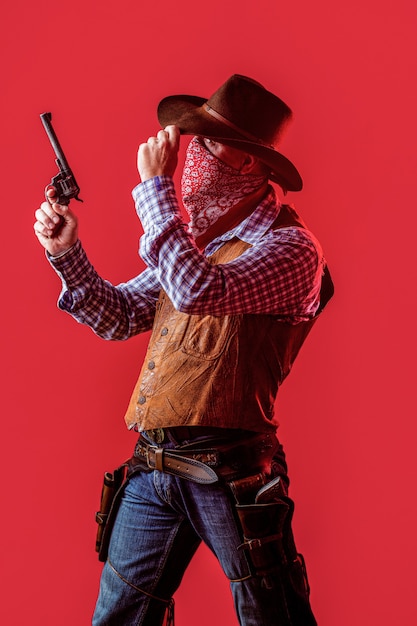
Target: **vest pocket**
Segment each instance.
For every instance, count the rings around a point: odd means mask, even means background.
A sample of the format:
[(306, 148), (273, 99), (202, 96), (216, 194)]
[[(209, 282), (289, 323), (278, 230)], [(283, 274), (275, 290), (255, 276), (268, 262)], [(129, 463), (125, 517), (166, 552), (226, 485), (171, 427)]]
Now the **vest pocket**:
[(181, 349), (185, 354), (208, 360), (213, 360), (219, 357), (228, 346), (232, 338), (236, 335), (240, 316), (227, 316), (223, 317), (203, 316), (191, 316), (189, 320), (188, 326), (183, 338)]

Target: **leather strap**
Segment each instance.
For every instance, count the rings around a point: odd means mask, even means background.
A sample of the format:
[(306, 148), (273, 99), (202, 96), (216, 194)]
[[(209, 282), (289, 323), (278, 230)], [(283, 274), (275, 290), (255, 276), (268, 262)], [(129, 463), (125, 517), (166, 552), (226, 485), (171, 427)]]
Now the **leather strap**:
[(218, 481), (218, 477), (214, 470), (202, 462), (191, 458), (185, 458), (162, 448), (158, 448), (139, 441), (137, 442), (133, 456), (145, 460), (149, 468), (179, 476), (201, 484), (210, 484)]
[(207, 447), (211, 443), (212, 447), (201, 449), (201, 441), (192, 442), (170, 450), (150, 444), (139, 438), (134, 451), (134, 458), (146, 463), (148, 468), (176, 475), (203, 484), (217, 483), (218, 477), (230, 480), (245, 473), (249, 474), (254, 471), (269, 471), (271, 460), (279, 444), (274, 435), (258, 433), (243, 440), (232, 441), (228, 443), (220, 443), (218, 439), (203, 442)]

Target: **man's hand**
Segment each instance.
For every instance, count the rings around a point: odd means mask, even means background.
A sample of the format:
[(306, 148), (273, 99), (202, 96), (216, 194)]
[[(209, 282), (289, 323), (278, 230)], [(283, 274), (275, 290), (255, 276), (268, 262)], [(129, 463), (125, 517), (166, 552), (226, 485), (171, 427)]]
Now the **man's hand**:
[(140, 145), (138, 150), (137, 165), (139, 174), (142, 182), (155, 176), (160, 176), (164, 175), (173, 176), (177, 165), (180, 136), (180, 132), (178, 126), (171, 125), (159, 131), (156, 137), (150, 137), (147, 142)]
[(55, 202), (56, 198), (56, 193), (54, 189), (48, 189), (46, 194), (47, 196), (47, 201), (43, 202), (40, 207), (35, 213), (36, 221), (34, 225), (34, 230), (37, 237), (42, 246), (53, 256), (60, 254), (66, 251), (74, 245), (78, 238), (78, 227), (77, 220), (74, 214), (69, 210), (68, 206), (61, 205)]

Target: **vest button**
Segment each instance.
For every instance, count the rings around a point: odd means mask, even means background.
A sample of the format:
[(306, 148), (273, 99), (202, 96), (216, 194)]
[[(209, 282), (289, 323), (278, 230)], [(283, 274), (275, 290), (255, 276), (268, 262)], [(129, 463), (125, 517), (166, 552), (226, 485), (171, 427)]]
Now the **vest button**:
[(168, 329), (169, 328), (165, 327), (161, 330), (161, 335), (164, 336), (166, 336), (168, 333)]
[(144, 404), (146, 401), (146, 397), (144, 396), (139, 396), (138, 401), (139, 404)]
[(152, 359), (148, 364), (148, 368), (149, 370), (153, 370), (155, 367), (155, 363)]

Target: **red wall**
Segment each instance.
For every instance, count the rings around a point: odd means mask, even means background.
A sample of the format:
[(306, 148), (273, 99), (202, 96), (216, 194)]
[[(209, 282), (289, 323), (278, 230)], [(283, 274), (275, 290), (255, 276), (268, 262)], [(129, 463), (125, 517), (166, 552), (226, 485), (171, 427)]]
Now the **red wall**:
[[(136, 183), (136, 146), (158, 129), (154, 108), (161, 97), (175, 92), (209, 96), (233, 72), (251, 75), (290, 103), (297, 116), (282, 150), (301, 168), (306, 189), (291, 198), (324, 245), (337, 287), (335, 298), (313, 332), (281, 393), (278, 409), (291, 472), (298, 543), (307, 560), (314, 606), (320, 626), (387, 626), (417, 623), (414, 595), (416, 549), (415, 458), (416, 425), (415, 235), (416, 121), (416, 6), (414, 0), (392, 2), (311, 0), (197, 3), (186, 0), (143, 3), (131, 0), (65, 3), (16, 0), (3, 9), (0, 27), (1, 69), (2, 275), (2, 407), (1, 438), (2, 480), (0, 621), (11, 626), (82, 626), (90, 622), (100, 570), (94, 551), (95, 532), (94, 515), (98, 502), (102, 472), (130, 455), (134, 437), (125, 431), (122, 417), (144, 353), (146, 336), (121, 344), (105, 343), (55, 308), (59, 285), (32, 233), (33, 214), (56, 167), (38, 116), (51, 109), (56, 128), (82, 190), (83, 205), (78, 205), (82, 240), (100, 274), (118, 283), (142, 269), (136, 253), (140, 231), (129, 191)], [(208, 551), (200, 550), (177, 596), (177, 623), (182, 626), (235, 625), (226, 581)]]

